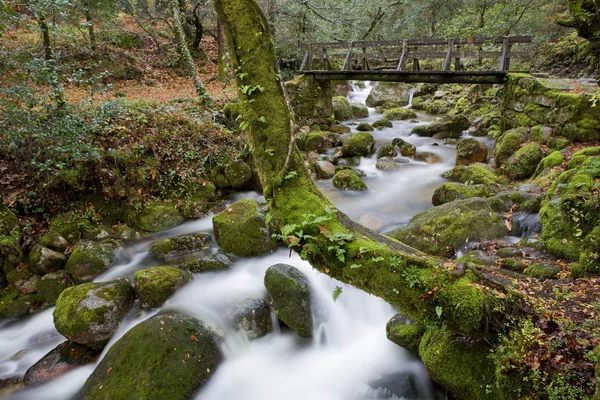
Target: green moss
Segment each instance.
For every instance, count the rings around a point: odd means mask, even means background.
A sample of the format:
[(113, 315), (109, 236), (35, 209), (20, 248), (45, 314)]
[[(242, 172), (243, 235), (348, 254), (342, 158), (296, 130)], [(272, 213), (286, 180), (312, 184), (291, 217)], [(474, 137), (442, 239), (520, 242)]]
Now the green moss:
[(360, 122), (357, 127), (356, 129), (359, 131), (364, 132), (369, 132), (374, 130), (374, 127), (369, 124), (370, 123), (364, 122)]
[(558, 151), (553, 151), (540, 161), (533, 176), (538, 176), (546, 169), (550, 169), (561, 165), (564, 160), (564, 156)]
[(347, 139), (344, 143), (342, 147), (342, 152), (345, 157), (360, 156), (370, 156), (372, 152), (375, 141), (373, 137), (370, 133), (366, 132), (358, 132)]
[(501, 169), (501, 172), (512, 179), (525, 179), (534, 174), (539, 163), (543, 156), (543, 148), (538, 142), (532, 142), (517, 150), (514, 154), (510, 156), (506, 163), (505, 167)]
[(437, 115), (442, 114), (446, 114), (449, 110), (449, 106), (447, 102), (442, 100), (434, 100), (434, 101), (426, 103), (423, 104), (423, 108), (427, 113)]
[(141, 304), (142, 308), (155, 308), (159, 307), (178, 290), (194, 278), (189, 272), (180, 270), (176, 268), (164, 266), (166, 267), (155, 267), (136, 271), (134, 277), (135, 289)]
[(180, 312), (170, 312), (157, 315), (135, 326), (114, 344), (83, 386), (81, 396), (90, 400), (103, 400), (108, 398), (116, 400), (143, 399), (191, 399), (215, 372), (222, 359), (218, 345), (209, 330), (199, 321)]
[(474, 342), (468, 338), (453, 335), (451, 332), (439, 329), (431, 329), (425, 333), (419, 346), (419, 355), (432, 379), (448, 389), (459, 398), (468, 399), (496, 399), (497, 395), (495, 391), (494, 369), (493, 365), (489, 360), (490, 349), (483, 342)]
[(49, 226), (49, 230), (56, 232), (73, 244), (74, 243), (81, 239), (83, 231), (89, 231), (93, 230), (93, 225), (89, 219), (74, 212), (68, 212), (70, 213), (61, 214), (56, 217)]
[(478, 140), (474, 138), (466, 138), (460, 140), (457, 144), (456, 161), (456, 165), (467, 165), (472, 164), (478, 162), (482, 162), (484, 163), (487, 159), (488, 153), (488, 149), (486, 145)]
[(403, 139), (399, 138), (394, 138), (392, 142), (392, 145), (398, 147), (399, 150), (401, 155), (404, 156), (409, 157), (415, 155), (416, 151), (416, 146), (413, 144), (408, 142)]
[(37, 298), (41, 303), (46, 303), (49, 305), (54, 305), (62, 292), (67, 288), (73, 286), (73, 283), (69, 275), (64, 271), (57, 271), (43, 276), (38, 283)]
[(3, 291), (0, 295), (0, 319), (15, 318), (21, 317), (29, 314), (30, 310), (36, 303), (36, 297), (32, 294), (22, 294), (13, 289)]
[(487, 185), (493, 183), (501, 183), (503, 179), (495, 175), (494, 172), (485, 166), (481, 165), (472, 164), (467, 166), (457, 166), (442, 174), (442, 177), (449, 180), (466, 184), (482, 184)]
[(115, 254), (116, 246), (112, 243), (102, 243), (87, 241), (80, 241), (74, 248), (72, 253), (66, 262), (65, 269), (73, 278), (76, 283), (89, 282), (98, 276), (112, 266), (116, 259)]
[(526, 141), (526, 135), (524, 131), (519, 129), (512, 129), (504, 132), (498, 139), (496, 143), (494, 153), (496, 160), (497, 165), (501, 165), (505, 163), (508, 158), (517, 150), (520, 145)]
[(120, 322), (126, 315), (134, 300), (134, 292), (127, 281), (114, 281), (103, 283), (87, 283), (67, 288), (60, 295), (56, 302), (56, 307), (53, 314), (56, 329), (71, 341), (97, 348), (103, 347), (117, 329)]
[(542, 279), (555, 279), (560, 271), (560, 268), (553, 265), (548, 264), (544, 264), (534, 263), (524, 270), (524, 274), (535, 278)]
[(484, 199), (478, 198), (464, 199), (440, 205), (415, 216), (409, 225), (393, 231), (388, 235), (407, 244), (430, 254), (442, 256), (452, 254), (469, 240), (498, 238), (506, 236), (508, 232), (502, 217), (495, 213)]
[(384, 157), (396, 157), (398, 154), (393, 145), (388, 143), (381, 145), (377, 152), (377, 157), (378, 159)]
[(366, 190), (369, 188), (367, 186), (362, 180), (354, 171), (350, 170), (340, 170), (335, 174), (333, 178), (333, 182), (334, 186), (340, 189), (358, 191)]
[(587, 234), (582, 244), (579, 261), (578, 263), (574, 263), (571, 268), (571, 273), (574, 279), (590, 275), (596, 275), (600, 274), (600, 226), (596, 226), (589, 234)]
[(220, 247), (223, 251), (232, 253), (241, 256), (256, 256), (275, 250), (276, 244), (272, 239), (268, 228), (265, 221), (265, 215), (259, 208), (258, 204), (255, 200), (249, 199), (244, 199), (235, 203), (230, 207), (213, 218), (213, 226), (215, 230), (215, 236)]
[(12, 236), (14, 233), (19, 231), (19, 224), (17, 216), (0, 200), (0, 236)]
[(394, 108), (385, 112), (383, 118), (384, 118), (390, 121), (401, 120), (414, 119), (418, 117), (415, 112), (409, 109), (405, 108)]
[(386, 326), (386, 335), (389, 340), (405, 348), (414, 353), (418, 353), (418, 344), (424, 332), (423, 327), (415, 323), (412, 323), (398, 313), (396, 316), (389, 320)]
[(366, 118), (369, 116), (369, 112), (367, 107), (361, 104), (351, 104), (351, 106), (353, 113), (353, 117), (356, 118)]
[(393, 123), (389, 120), (385, 118), (383, 118), (373, 122), (372, 127), (378, 129), (378, 130), (382, 130), (384, 128), (391, 128), (393, 127)]
[(143, 210), (139, 213), (135, 219), (136, 227), (149, 232), (155, 232), (170, 229), (185, 222), (185, 218), (181, 214), (174, 206), (166, 205), (155, 203), (151, 203), (145, 205)]
[(488, 197), (487, 191), (484, 185), (467, 185), (454, 182), (445, 183), (435, 189), (432, 199), (433, 206), (436, 206), (454, 201), (475, 197)]
[(210, 245), (211, 236), (207, 234), (200, 233), (194, 234), (164, 239), (153, 243), (150, 249), (150, 254), (159, 260), (166, 261), (173, 259), (190, 255), (197, 252)]
[(338, 121), (345, 121), (354, 118), (354, 112), (350, 104), (346, 98), (342, 96), (337, 96), (332, 99), (332, 103), (335, 117)]
[(376, 107), (376, 112), (382, 114), (386, 112), (384, 111), (390, 110), (395, 108), (399, 108), (401, 106), (397, 103), (393, 102), (386, 102), (380, 106)]

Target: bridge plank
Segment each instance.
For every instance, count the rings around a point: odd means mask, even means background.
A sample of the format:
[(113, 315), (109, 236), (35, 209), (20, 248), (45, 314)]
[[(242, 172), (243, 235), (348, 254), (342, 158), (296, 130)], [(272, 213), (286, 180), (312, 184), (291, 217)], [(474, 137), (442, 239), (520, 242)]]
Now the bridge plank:
[(317, 81), (344, 80), (385, 81), (415, 83), (421, 82), (430, 83), (477, 83), (486, 84), (503, 83), (507, 73), (503, 71), (481, 72), (483, 71), (380, 71), (375, 70), (371, 71), (303, 71), (298, 73), (313, 75)]
[[(302, 48), (310, 45), (314, 46), (332, 48), (347, 48), (351, 42), (355, 48), (356, 47), (402, 47), (404, 40), (384, 40), (382, 41), (356, 41), (352, 42), (347, 41), (341, 42), (307, 43), (302, 44)], [(455, 44), (462, 45), (479, 45), (488, 43), (493, 44), (503, 44), (505, 38), (484, 37), (475, 37), (471, 38), (452, 38)], [(449, 38), (420, 38), (416, 39), (406, 39), (407, 45), (414, 46), (447, 45)], [(519, 43), (522, 44), (531, 43), (533, 37), (529, 36), (509, 36), (506, 37), (511, 44)]]

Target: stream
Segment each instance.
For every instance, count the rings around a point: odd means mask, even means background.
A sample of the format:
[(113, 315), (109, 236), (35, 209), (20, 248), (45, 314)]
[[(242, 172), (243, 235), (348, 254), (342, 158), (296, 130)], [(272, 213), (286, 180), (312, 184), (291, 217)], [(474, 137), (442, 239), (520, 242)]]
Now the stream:
[[(409, 352), (386, 339), (385, 324), (396, 312), (394, 308), (382, 300), (313, 270), (309, 264), (282, 248), (263, 258), (239, 258), (230, 270), (196, 274), (195, 280), (179, 291), (163, 308), (181, 309), (216, 326), (224, 334), (223, 351), (226, 359), (197, 396), (195, 400), (309, 400), (426, 399), (443, 398), (437, 393), (420, 360)], [(365, 181), (370, 189), (364, 193), (345, 192), (334, 188), (330, 180), (316, 182), (321, 190), (332, 199), (338, 208), (356, 220), (372, 216), (381, 222), (378, 231), (385, 232), (406, 223), (416, 214), (430, 207), (433, 190), (445, 181), (440, 174), (454, 166), (455, 146), (445, 145), (430, 138), (408, 137), (414, 124), (407, 121), (394, 121), (394, 127), (372, 132), (378, 143), (388, 143), (398, 136), (416, 145), (418, 152), (425, 151), (439, 155), (443, 162), (435, 164), (411, 161), (395, 171), (382, 171), (375, 168), (376, 157), (362, 158), (358, 167), (366, 173)], [(270, 335), (250, 341), (240, 331), (228, 329), (219, 314), (226, 304), (249, 297), (268, 298), (263, 281), (266, 268), (277, 263), (287, 263), (301, 270), (308, 278), (312, 286), (313, 302), (318, 310), (320, 324), (316, 324), (312, 340), (299, 338), (294, 332), (280, 327), (273, 314), (274, 330)], [(0, 323), (0, 379), (22, 376), (28, 368), (65, 339), (54, 329), (51, 307), (20, 321)], [(212, 215), (145, 238), (140, 242), (125, 244), (129, 262), (112, 268), (95, 281), (109, 281), (121, 277), (131, 277), (135, 271), (158, 264), (149, 257), (148, 248), (155, 240), (197, 232), (212, 232)], [(96, 366), (89, 365), (76, 369), (41, 387), (16, 393), (10, 399), (65, 400), (77, 392)], [(108, 345), (107, 349), (132, 327), (161, 310), (141, 311), (135, 305)], [(363, 103), (372, 87), (368, 84), (362, 89), (357, 88), (349, 96), (350, 101)], [(246, 197), (263, 198), (255, 192), (237, 193), (230, 202)], [(359, 121), (372, 122), (382, 117), (370, 108), (370, 116)], [(434, 117), (418, 113), (419, 124), (429, 123)], [(334, 302), (332, 294), (337, 286), (342, 288), (342, 295)], [(355, 132), (355, 121), (346, 124)]]

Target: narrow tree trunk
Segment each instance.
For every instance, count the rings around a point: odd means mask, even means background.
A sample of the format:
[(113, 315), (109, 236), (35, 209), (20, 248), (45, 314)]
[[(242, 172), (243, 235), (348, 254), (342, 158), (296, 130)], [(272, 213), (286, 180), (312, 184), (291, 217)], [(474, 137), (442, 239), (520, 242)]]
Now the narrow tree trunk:
[(40, 28), (45, 56), (45, 59), (48, 61), (53, 59), (53, 53), (51, 41), (50, 36), (49, 27), (46, 20), (44, 16), (37, 16), (38, 23)]
[(189, 50), (183, 30), (180, 12), (180, 6), (177, 0), (171, 0), (171, 6), (173, 17), (173, 24), (175, 32), (175, 37), (181, 59), (188, 73), (192, 78), (196, 92), (199, 98), (205, 100), (209, 100), (210, 98), (200, 78)]
[(94, 30), (94, 26), (89, 6), (87, 0), (83, 0), (83, 4), (86, 21), (89, 37), (91, 50), (95, 55), (97, 52), (97, 43)]
[(219, 19), (217, 17), (217, 34), (218, 56), (218, 79), (224, 82), (227, 78), (227, 69), (225, 64), (226, 48), (225, 38), (224, 36), (223, 27)]

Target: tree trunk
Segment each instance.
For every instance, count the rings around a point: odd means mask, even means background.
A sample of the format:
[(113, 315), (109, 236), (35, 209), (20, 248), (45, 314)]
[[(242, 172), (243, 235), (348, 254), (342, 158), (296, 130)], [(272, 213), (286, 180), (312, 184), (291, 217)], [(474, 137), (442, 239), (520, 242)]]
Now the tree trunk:
[(175, 33), (175, 37), (179, 52), (181, 58), (185, 68), (187, 69), (188, 73), (192, 78), (196, 92), (199, 98), (203, 100), (211, 100), (197, 72), (194, 62), (187, 45), (182, 25), (180, 11), (180, 6), (177, 0), (171, 0), (171, 6), (173, 17), (173, 24)]
[(90, 41), (90, 45), (91, 49), (94, 54), (97, 53), (97, 44), (94, 30), (94, 26), (90, 11), (90, 9), (87, 0), (85, 0), (81, 3), (83, 3), (84, 10), (89, 37)]
[(45, 58), (48, 61), (53, 59), (53, 54), (51, 41), (50, 36), (49, 27), (46, 20), (44, 16), (36, 16), (39, 25), (42, 38), (43, 46), (44, 50)]

